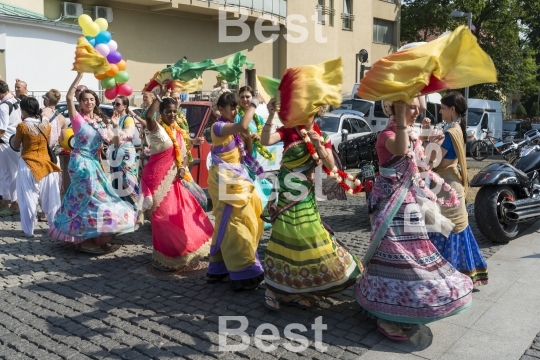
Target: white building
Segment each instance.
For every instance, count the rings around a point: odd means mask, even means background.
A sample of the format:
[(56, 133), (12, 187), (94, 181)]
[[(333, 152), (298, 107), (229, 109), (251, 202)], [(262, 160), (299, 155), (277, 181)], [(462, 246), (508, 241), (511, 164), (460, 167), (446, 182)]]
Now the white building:
[[(21, 79), (27, 82), (30, 95), (39, 97), (51, 88), (57, 89), (65, 93), (68, 89), (76, 75), (72, 68), (77, 40), (82, 35), (81, 28), (77, 25), (72, 25), (59, 21), (52, 21), (39, 14), (10, 5), (0, 4), (0, 76), (10, 85), (10, 90), (14, 90), (15, 79)], [(99, 82), (90, 74), (85, 74), (81, 83), (95, 90), (99, 89)]]

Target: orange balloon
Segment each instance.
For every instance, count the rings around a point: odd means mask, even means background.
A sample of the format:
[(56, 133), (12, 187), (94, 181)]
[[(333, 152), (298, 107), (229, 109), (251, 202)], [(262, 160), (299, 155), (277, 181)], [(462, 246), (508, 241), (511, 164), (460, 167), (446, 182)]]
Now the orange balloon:
[(127, 64), (125, 60), (122, 60), (116, 64), (118, 68), (119, 71), (123, 71), (126, 70), (127, 66)]
[(95, 74), (95, 78), (99, 80), (104, 80), (107, 76), (107, 74), (105, 73), (101, 74)]
[(115, 64), (110, 64), (111, 69), (107, 71), (106, 74), (108, 76), (112, 77), (116, 75), (119, 71), (118, 66)]

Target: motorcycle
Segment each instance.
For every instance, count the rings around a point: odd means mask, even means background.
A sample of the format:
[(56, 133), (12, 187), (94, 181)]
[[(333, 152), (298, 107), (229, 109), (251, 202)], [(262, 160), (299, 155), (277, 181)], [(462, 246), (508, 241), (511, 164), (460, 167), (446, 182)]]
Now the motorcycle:
[(525, 139), (518, 143), (512, 143), (500, 152), (508, 162), (499, 162), (488, 165), (472, 178), (469, 184), (470, 187), (481, 187), (476, 197), (474, 205), (474, 213), (477, 225), (482, 234), (488, 239), (498, 243), (507, 242), (518, 235), (519, 223), (540, 218), (540, 186), (539, 182), (540, 160), (540, 132), (536, 130), (529, 130), (525, 135)]

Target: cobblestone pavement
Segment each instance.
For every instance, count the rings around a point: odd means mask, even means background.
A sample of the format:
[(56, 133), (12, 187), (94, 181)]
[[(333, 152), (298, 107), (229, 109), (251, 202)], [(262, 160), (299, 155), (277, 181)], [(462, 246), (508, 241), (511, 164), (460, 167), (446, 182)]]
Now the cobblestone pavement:
[[(255, 358), (260, 359), (281, 358), (350, 359), (357, 358), (384, 339), (376, 330), (375, 322), (362, 315), (352, 296), (351, 289), (331, 297), (315, 298), (316, 308), (305, 311), (283, 306), (279, 313), (267, 311), (262, 304), (263, 285), (257, 290), (233, 293), (226, 284), (207, 285), (205, 281), (205, 264), (188, 272), (176, 274), (162, 274), (150, 267), (151, 251), (151, 227), (147, 224), (136, 232), (115, 239), (114, 243), (120, 245), (119, 250), (100, 257), (76, 252), (71, 245), (51, 240), (46, 235), (46, 226), (40, 222), (35, 239), (22, 238), (18, 216), (0, 219), (0, 359), (135, 359)], [(363, 194), (342, 202), (333, 201), (320, 203), (322, 217), (355, 254), (362, 257), (368, 244), (370, 227)], [(251, 346), (243, 351), (234, 353), (220, 350), (218, 336), (219, 316), (246, 316), (250, 325), (245, 331), (251, 335)], [(272, 323), (279, 329), (280, 339), (274, 342), (279, 348), (269, 353), (262, 352), (254, 344), (253, 334), (261, 323)], [(308, 330), (302, 334), (309, 339), (309, 348), (301, 353), (289, 352), (283, 345), (299, 346), (283, 336), (285, 327), (291, 323), (302, 323)], [(311, 326), (319, 316), (328, 327), (323, 333), (323, 340), (327, 350), (322, 353), (317, 351)], [(471, 217), (474, 232), (485, 256), (489, 257), (504, 245), (490, 243), (480, 235)], [(230, 336), (227, 344), (240, 344), (240, 336)], [(263, 253), (270, 233), (266, 232), (259, 250)], [(527, 356), (538, 354), (538, 346), (529, 351)], [(237, 328), (240, 322), (230, 322), (228, 327)]]

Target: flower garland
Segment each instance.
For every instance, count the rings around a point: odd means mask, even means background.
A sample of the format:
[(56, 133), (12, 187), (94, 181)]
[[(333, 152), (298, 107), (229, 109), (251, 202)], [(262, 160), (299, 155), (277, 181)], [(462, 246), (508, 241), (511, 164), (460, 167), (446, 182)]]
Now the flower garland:
[(177, 113), (176, 122), (178, 125), (180, 129), (180, 133), (182, 136), (186, 147), (188, 159), (189, 163), (193, 162), (193, 157), (191, 151), (191, 145), (189, 134), (189, 125), (185, 116), (181, 110), (179, 109)]
[(81, 114), (86, 122), (95, 129), (106, 142), (110, 142), (106, 123), (98, 116), (94, 114), (92, 118), (91, 118), (87, 115), (81, 113)]
[[(178, 169), (183, 167), (183, 159), (182, 159), (180, 147), (177, 141), (176, 136), (173, 135), (172, 130), (175, 130), (181, 134), (181, 130), (177, 124), (173, 122), (171, 125), (166, 124), (162, 119), (159, 119), (158, 122), (165, 130), (167, 134), (173, 143), (175, 151), (175, 162)], [(190, 174), (186, 169), (184, 177), (185, 180), (191, 182), (192, 178)]]
[[(356, 194), (362, 191), (362, 185), (360, 180), (356, 179), (352, 176), (334, 166), (332, 170), (330, 170), (323, 164), (322, 168), (325, 173), (330, 177), (334, 179), (348, 194)], [(317, 165), (321, 165), (322, 161), (319, 157), (315, 148), (310, 139), (304, 126), (300, 126), (300, 133), (302, 136), (309, 152)], [(313, 124), (313, 130), (322, 137), (321, 132), (317, 124)], [(352, 189), (345, 181), (345, 179), (351, 182), (355, 186)]]
[[(253, 139), (253, 143), (257, 152), (266, 159), (270, 161), (274, 161), (276, 159), (275, 158), (274, 154), (269, 151), (260, 141), (260, 140)], [(263, 126), (262, 121), (259, 117), (259, 115), (255, 114), (253, 118), (254, 123), (255, 122), (257, 129), (257, 133), (260, 137), (261, 135)], [(244, 116), (245, 112), (242, 107), (239, 107), (239, 113), (240, 117)]]
[[(449, 184), (445, 182), (443, 178), (431, 170), (427, 170), (429, 163), (427, 158), (425, 155), (425, 150), (418, 135), (412, 126), (408, 126), (408, 133), (410, 141), (413, 143), (406, 156), (412, 159), (411, 163), (413, 167), (414, 174), (412, 179), (415, 187), (420, 188), (426, 197), (432, 201), (437, 202), (440, 206), (449, 207), (456, 207), (460, 205), (457, 193)], [(430, 180), (442, 187), (442, 189), (450, 194), (449, 200), (445, 200), (443, 197), (437, 198), (437, 197), (426, 184), (425, 180), (422, 178), (420, 169), (425, 170)], [(396, 124), (394, 118), (391, 116), (388, 128), (395, 131)]]

